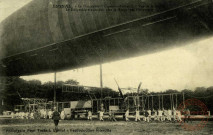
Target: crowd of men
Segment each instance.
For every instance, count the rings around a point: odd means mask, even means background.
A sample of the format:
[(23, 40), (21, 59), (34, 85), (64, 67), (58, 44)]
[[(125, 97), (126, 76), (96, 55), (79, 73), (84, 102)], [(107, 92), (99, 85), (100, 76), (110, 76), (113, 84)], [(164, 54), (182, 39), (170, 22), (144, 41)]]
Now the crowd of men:
[[(52, 119), (53, 113), (53, 111), (52, 110), (48, 110), (40, 109), (42, 110), (38, 111), (37, 110), (33, 112), (27, 112), (29, 111), (23, 112), (14, 112), (16, 113), (12, 112), (11, 114), (12, 119), (13, 118), (26, 119), (38, 119), (42, 118), (47, 119)], [(63, 113), (64, 112), (60, 113), (63, 114)], [(63, 116), (62, 117), (63, 119)]]
[[(173, 109), (173, 110), (168, 109), (168, 110), (163, 109), (155, 110), (145, 110), (139, 111), (139, 109), (136, 109), (134, 113), (134, 117), (135, 121), (144, 121), (148, 122), (153, 121), (177, 121), (181, 122), (182, 121), (181, 117), (182, 115), (180, 111), (178, 110)], [(118, 121), (115, 118), (115, 113), (111, 110), (110, 109), (108, 119), (114, 121)], [(129, 121), (130, 116), (130, 112), (129, 109), (127, 109), (124, 115), (126, 121)], [(187, 113), (184, 113), (185, 118), (184, 119), (184, 123), (186, 119), (187, 121), (187, 123), (190, 118), (190, 114), (189, 110), (186, 110)], [(101, 121), (105, 120), (103, 118), (104, 111), (99, 111), (99, 120)]]
[[(173, 110), (168, 109), (168, 110), (163, 109), (161, 110), (162, 109), (156, 110), (142, 110), (140, 113), (139, 109), (136, 109), (135, 112), (135, 121), (140, 121), (142, 120), (147, 122), (154, 121), (182, 121), (181, 116), (181, 112), (178, 110), (173, 109)], [(129, 118), (129, 110), (127, 110), (125, 114), (126, 121), (130, 120), (129, 119), (128, 116)]]
[[(136, 109), (135, 112), (131, 112), (131, 116), (129, 109), (127, 109), (124, 114), (125, 121), (129, 121), (130, 118), (134, 117), (135, 121), (144, 121), (148, 122), (153, 121), (182, 121), (182, 114), (179, 110), (173, 109), (174, 110), (167, 109), (169, 110), (164, 109), (154, 110), (144, 110), (140, 111), (139, 109)], [(41, 119), (39, 118), (48, 119), (52, 119), (53, 115), (53, 111), (51, 110), (46, 110), (42, 109), (38, 112), (39, 111), (31, 112), (21, 112), (11, 113), (12, 118), (29, 119)], [(98, 117), (100, 121), (104, 121), (104, 114), (108, 114), (108, 119), (112, 121), (117, 121), (115, 116), (117, 111), (109, 110), (109, 112), (105, 113), (104, 110), (100, 110), (98, 113)], [(188, 122), (190, 118), (190, 111), (187, 109), (186, 109), (184, 114), (185, 118), (183, 120)], [(88, 120), (93, 120), (93, 115), (91, 110), (88, 110), (86, 115)], [(62, 111), (58, 114), (60, 114), (60, 119), (62, 119), (62, 120), (66, 118), (66, 115), (64, 111)]]

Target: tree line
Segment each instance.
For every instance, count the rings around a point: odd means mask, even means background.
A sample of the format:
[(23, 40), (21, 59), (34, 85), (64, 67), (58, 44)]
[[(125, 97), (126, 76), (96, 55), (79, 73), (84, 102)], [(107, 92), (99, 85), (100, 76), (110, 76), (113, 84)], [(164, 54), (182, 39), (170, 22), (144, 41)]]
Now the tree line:
[[(75, 100), (90, 100), (91, 93), (86, 92), (84, 93), (66, 92), (62, 92), (62, 85), (65, 84), (79, 85), (78, 81), (72, 79), (65, 81), (57, 81), (55, 86), (54, 82), (49, 81), (42, 84), (40, 80), (31, 80), (27, 81), (18, 77), (8, 77), (1, 83), (0, 90), (0, 99), (1, 103), (0, 108), (0, 114), (4, 110), (13, 110), (15, 105), (19, 104), (23, 104), (22, 98), (44, 98), (49, 101), (53, 101), (54, 91), (54, 86), (56, 90), (56, 96), (57, 94), (56, 100), (61, 102)], [(149, 108), (153, 107), (156, 108), (160, 107), (169, 108), (171, 107), (171, 103), (175, 106), (183, 102), (183, 92), (184, 94), (184, 98), (187, 99), (194, 98), (198, 99), (204, 103), (211, 112), (213, 112), (213, 86), (207, 88), (203, 87), (198, 87), (194, 90), (185, 89), (180, 91), (171, 89), (160, 92), (151, 92), (150, 93), (148, 89), (144, 89), (142, 95), (157, 95), (164, 94), (179, 93), (172, 96), (172, 101), (170, 96), (161, 96), (159, 101), (159, 96), (157, 96), (146, 98), (145, 108)], [(94, 96), (97, 98), (114, 97), (119, 97), (120, 95), (118, 90), (114, 90), (106, 87), (101, 90), (100, 88), (92, 88), (92, 94)], [(124, 94), (125, 98), (128, 95), (137, 95), (137, 92), (131, 92)]]

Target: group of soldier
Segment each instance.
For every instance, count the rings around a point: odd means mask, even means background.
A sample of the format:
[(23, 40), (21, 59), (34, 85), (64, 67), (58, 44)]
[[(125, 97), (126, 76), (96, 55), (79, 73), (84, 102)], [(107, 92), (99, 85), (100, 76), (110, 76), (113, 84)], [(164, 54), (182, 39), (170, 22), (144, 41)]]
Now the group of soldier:
[[(170, 109), (166, 110), (165, 109), (153, 110), (145, 110), (139, 111), (139, 109), (136, 109), (134, 113), (134, 117), (135, 121), (140, 121), (142, 120), (147, 122), (154, 121), (177, 121), (181, 122), (182, 120), (182, 115), (180, 111), (175, 109), (171, 110)], [(114, 121), (118, 121), (115, 118), (115, 112), (111, 110), (110, 109), (108, 115), (109, 115), (108, 119)], [(130, 112), (128, 108), (125, 112), (124, 116), (126, 121), (129, 121), (130, 116)], [(104, 117), (104, 111), (102, 110), (103, 111), (99, 111), (99, 119), (100, 121), (104, 121), (103, 115)], [(189, 119), (189, 115), (184, 114), (185, 115), (184, 122)], [(91, 120), (91, 113), (90, 111), (90, 116), (88, 112), (88, 119)], [(191, 112), (187, 113), (189, 114)], [(187, 116), (187, 120), (186, 118)]]
[[(169, 110), (162, 109), (156, 110), (152, 109), (154, 110), (142, 110), (140, 113), (139, 109), (136, 109), (135, 112), (135, 121), (141, 121), (141, 119), (144, 121), (148, 122), (153, 121), (182, 121), (181, 118), (181, 112), (178, 110), (172, 109), (174, 110), (167, 109)], [(126, 121), (129, 121), (128, 116), (129, 118), (129, 110), (127, 110), (125, 114), (125, 117)]]
[[(140, 111), (139, 109), (135, 109), (134, 115), (130, 117), (134, 117), (135, 121), (143, 121), (147, 122), (154, 121), (182, 121), (182, 115), (180, 111), (175, 109), (171, 110), (170, 109), (166, 110), (164, 109), (154, 110), (144, 110)], [(53, 111), (51, 110), (45, 110), (41, 109), (43, 110), (32, 112), (22, 112), (12, 113), (12, 118), (29, 119), (38, 119), (42, 118), (47, 119), (52, 119), (53, 115)], [(115, 117), (115, 111), (111, 110), (109, 110), (108, 115), (108, 119), (112, 121), (117, 121)], [(102, 110), (101, 109), (98, 113), (98, 117), (100, 121), (104, 121), (104, 116), (105, 112)], [(123, 115), (126, 121), (129, 121), (130, 116), (130, 112), (128, 108)], [(87, 119), (92, 121), (93, 117), (91, 110), (88, 110), (87, 113)], [(184, 115), (185, 116), (184, 121), (184, 123), (186, 119), (187, 123), (190, 117), (190, 113), (188, 109)], [(61, 111), (60, 114), (60, 119), (65, 119), (66, 116), (64, 111)], [(132, 115), (132, 112), (131, 113)]]
[[(23, 112), (12, 112), (11, 115), (12, 118), (25, 119), (41, 119), (39, 118), (48, 119), (52, 119), (53, 115), (53, 112), (55, 111), (49, 110), (40, 109), (42, 110), (38, 111), (37, 110), (33, 112), (27, 112), (29, 111)], [(63, 119), (63, 111), (61, 114), (61, 115)]]
[(11, 115), (12, 118), (26, 119), (37, 119), (39, 116), (37, 112), (12, 112)]

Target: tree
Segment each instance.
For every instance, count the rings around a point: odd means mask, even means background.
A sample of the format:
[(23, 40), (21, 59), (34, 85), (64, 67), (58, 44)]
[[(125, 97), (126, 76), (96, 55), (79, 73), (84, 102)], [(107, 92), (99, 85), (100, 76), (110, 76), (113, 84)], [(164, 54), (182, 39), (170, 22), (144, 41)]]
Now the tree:
[(57, 81), (56, 83), (57, 87), (62, 87), (62, 85), (66, 82), (62, 81)]
[(27, 81), (27, 82), (32, 85), (37, 85), (37, 86), (41, 85), (41, 81), (39, 80), (31, 80)]
[(206, 94), (206, 88), (204, 87), (197, 87), (194, 92), (194, 95), (197, 96), (205, 96)]
[(68, 80), (64, 82), (67, 84), (78, 85), (79, 85), (79, 82), (75, 80), (71, 79)]

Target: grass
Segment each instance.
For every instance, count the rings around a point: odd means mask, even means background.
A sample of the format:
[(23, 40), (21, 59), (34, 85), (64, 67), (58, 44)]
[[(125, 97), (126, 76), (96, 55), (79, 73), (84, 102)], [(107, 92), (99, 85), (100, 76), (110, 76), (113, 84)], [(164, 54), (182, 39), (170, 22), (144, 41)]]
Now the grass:
[[(72, 134), (113, 134), (122, 134), (120, 135), (127, 134), (162, 134), (213, 134), (213, 121), (209, 121), (205, 127), (201, 130), (197, 131), (188, 131), (181, 127), (179, 123), (165, 122), (153, 122), (147, 123), (143, 121), (141, 122), (128, 121), (130, 122), (120, 121), (115, 122), (105, 121), (103, 122), (95, 120), (94, 121), (80, 120), (61, 120), (59, 124), (59, 129), (58, 133), (54, 132), (54, 125), (52, 120), (43, 120), (45, 119), (37, 120), (14, 119), (0, 119), (0, 134), (7, 135), (13, 134), (18, 135), (16, 134), (25, 135), (31, 134), (33, 135), (42, 134), (46, 135), (55, 134), (61, 135)], [(199, 123), (201, 121), (193, 121), (192, 124), (195, 125)]]

